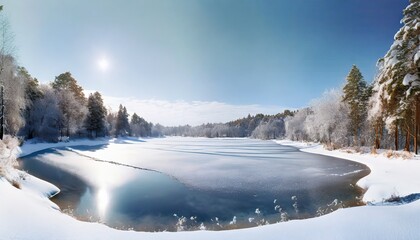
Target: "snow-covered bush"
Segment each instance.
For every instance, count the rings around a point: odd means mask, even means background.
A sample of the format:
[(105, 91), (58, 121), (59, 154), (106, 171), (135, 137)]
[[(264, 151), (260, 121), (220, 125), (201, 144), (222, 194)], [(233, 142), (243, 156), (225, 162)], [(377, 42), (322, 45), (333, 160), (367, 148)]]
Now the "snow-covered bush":
[(307, 141), (308, 139), (308, 134), (304, 125), (305, 122), (309, 114), (310, 115), (311, 114), (311, 110), (309, 108), (305, 108), (300, 110), (293, 116), (290, 116), (285, 119), (285, 125), (286, 137), (289, 139), (299, 141)]
[(56, 93), (50, 86), (46, 85), (41, 85), (40, 88), (43, 94), (43, 97), (36, 100), (32, 109), (31, 110), (31, 114), (32, 118), (31, 121), (35, 127), (34, 128), (34, 136), (38, 137), (44, 140), (52, 142), (57, 142), (60, 135), (60, 124), (59, 124), (62, 119), (62, 115), (58, 105), (59, 101)]
[(251, 137), (259, 139), (265, 139), (263, 140), (272, 139), (276, 139), (276, 138), (284, 136), (285, 132), (284, 121), (283, 119), (271, 119), (266, 123), (262, 123), (252, 132)]
[(9, 178), (10, 173), (14, 166), (16, 166), (17, 162), (16, 160), (18, 155), (20, 151), (19, 147), (19, 143), (18, 139), (9, 135), (5, 135), (3, 140), (0, 140), (0, 177), (4, 177)]
[(305, 128), (311, 140), (326, 143), (329, 145), (342, 146), (346, 144), (347, 140), (348, 111), (348, 109), (345, 104), (341, 102), (342, 96), (342, 92), (335, 89), (325, 92), (321, 98), (312, 101), (311, 106), (312, 114), (307, 117), (304, 123)]

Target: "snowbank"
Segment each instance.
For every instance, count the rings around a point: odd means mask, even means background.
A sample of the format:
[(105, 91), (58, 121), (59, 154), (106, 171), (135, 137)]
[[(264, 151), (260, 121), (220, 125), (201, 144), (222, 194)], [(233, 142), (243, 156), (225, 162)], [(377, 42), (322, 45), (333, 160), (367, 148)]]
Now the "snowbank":
[(358, 181), (357, 186), (358, 185), (366, 190), (363, 199), (364, 202), (375, 204), (381, 203), (385, 200), (399, 196), (402, 197), (407, 196), (411, 194), (420, 193), (420, 160), (416, 157), (405, 159), (401, 157), (395, 158), (389, 158), (386, 156), (386, 150), (378, 151), (380, 154), (362, 153), (351, 153), (340, 150), (329, 151), (323, 148), (323, 146), (319, 144), (296, 142), (285, 140), (277, 140), (276, 142), (283, 145), (294, 146), (305, 152), (330, 156), (349, 160), (361, 163), (366, 165), (371, 169), (371, 173), (367, 176)]
[(101, 138), (93, 140), (85, 139), (81, 139), (62, 142), (54, 143), (47, 143), (43, 142), (39, 143), (31, 142), (25, 142), (25, 143), (21, 148), (21, 152), (19, 156), (19, 157), (23, 157), (31, 154), (36, 152), (51, 148), (65, 147), (78, 146), (82, 145), (87, 146), (93, 146), (107, 144), (110, 142), (117, 141), (114, 139), (104, 138)]

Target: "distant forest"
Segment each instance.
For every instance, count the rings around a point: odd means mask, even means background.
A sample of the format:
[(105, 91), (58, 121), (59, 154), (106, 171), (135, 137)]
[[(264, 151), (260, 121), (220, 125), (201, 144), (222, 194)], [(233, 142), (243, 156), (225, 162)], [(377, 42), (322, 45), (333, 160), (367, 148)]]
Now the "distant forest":
[(248, 115), (247, 117), (226, 123), (209, 123), (198, 126), (192, 127), (188, 125), (175, 127), (162, 127), (162, 134), (168, 136), (180, 136), (203, 137), (215, 138), (216, 137), (250, 137), (262, 139), (274, 139), (283, 137), (285, 134), (285, 118), (289, 116), (293, 116), (293, 112), (289, 110), (283, 111), (285, 112), (274, 115), (268, 115), (258, 114), (254, 116)]

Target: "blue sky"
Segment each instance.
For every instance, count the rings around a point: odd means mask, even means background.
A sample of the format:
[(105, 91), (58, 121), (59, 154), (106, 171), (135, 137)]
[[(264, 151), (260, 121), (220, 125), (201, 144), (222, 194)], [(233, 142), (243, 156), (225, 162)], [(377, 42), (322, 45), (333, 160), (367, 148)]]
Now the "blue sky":
[[(104, 95), (120, 99), (153, 100), (166, 101), (170, 103), (217, 102), (234, 106), (260, 106), (262, 111), (274, 112), (283, 107), (297, 108), (307, 105), (311, 99), (318, 97), (327, 89), (341, 87), (348, 72), (353, 64), (359, 66), (368, 83), (373, 79), (376, 61), (386, 53), (393, 41), (393, 36), (401, 26), (402, 11), (408, 4), (408, 0), (211, 0), (174, 0), (124, 1), (96, 0), (87, 1), (25, 0), (5, 0), (4, 5), (15, 35), (19, 63), (27, 68), (32, 75), (44, 82), (49, 82), (62, 72), (70, 71), (85, 89), (101, 91)], [(107, 60), (109, 67), (105, 69), (98, 68), (98, 61), (103, 58)]]

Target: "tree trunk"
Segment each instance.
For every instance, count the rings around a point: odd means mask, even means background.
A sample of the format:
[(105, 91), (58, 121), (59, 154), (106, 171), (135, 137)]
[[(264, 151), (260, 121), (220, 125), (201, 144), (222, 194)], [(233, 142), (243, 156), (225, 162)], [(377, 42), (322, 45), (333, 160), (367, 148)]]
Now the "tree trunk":
[(0, 119), (1, 117), (0, 124), (0, 140), (3, 140), (4, 132), (4, 120), (5, 116), (4, 111), (4, 88), (2, 84), (0, 88), (1, 100), (1, 112)]
[(398, 134), (399, 136), (398, 129), (398, 120), (396, 120), (395, 123), (395, 129), (394, 133), (395, 143), (394, 141), (395, 145), (395, 150), (398, 151)]
[(418, 138), (419, 128), (420, 112), (419, 97), (416, 97), (415, 102), (415, 111), (416, 109), (415, 116), (415, 127), (414, 144), (414, 148), (415, 154), (418, 154)]
[(381, 125), (379, 121), (380, 120), (378, 120), (375, 125), (375, 149), (379, 149), (380, 147), (381, 135), (380, 133)]
[(410, 137), (409, 130), (407, 127), (406, 132), (406, 138), (404, 150), (406, 151), (410, 151)]

